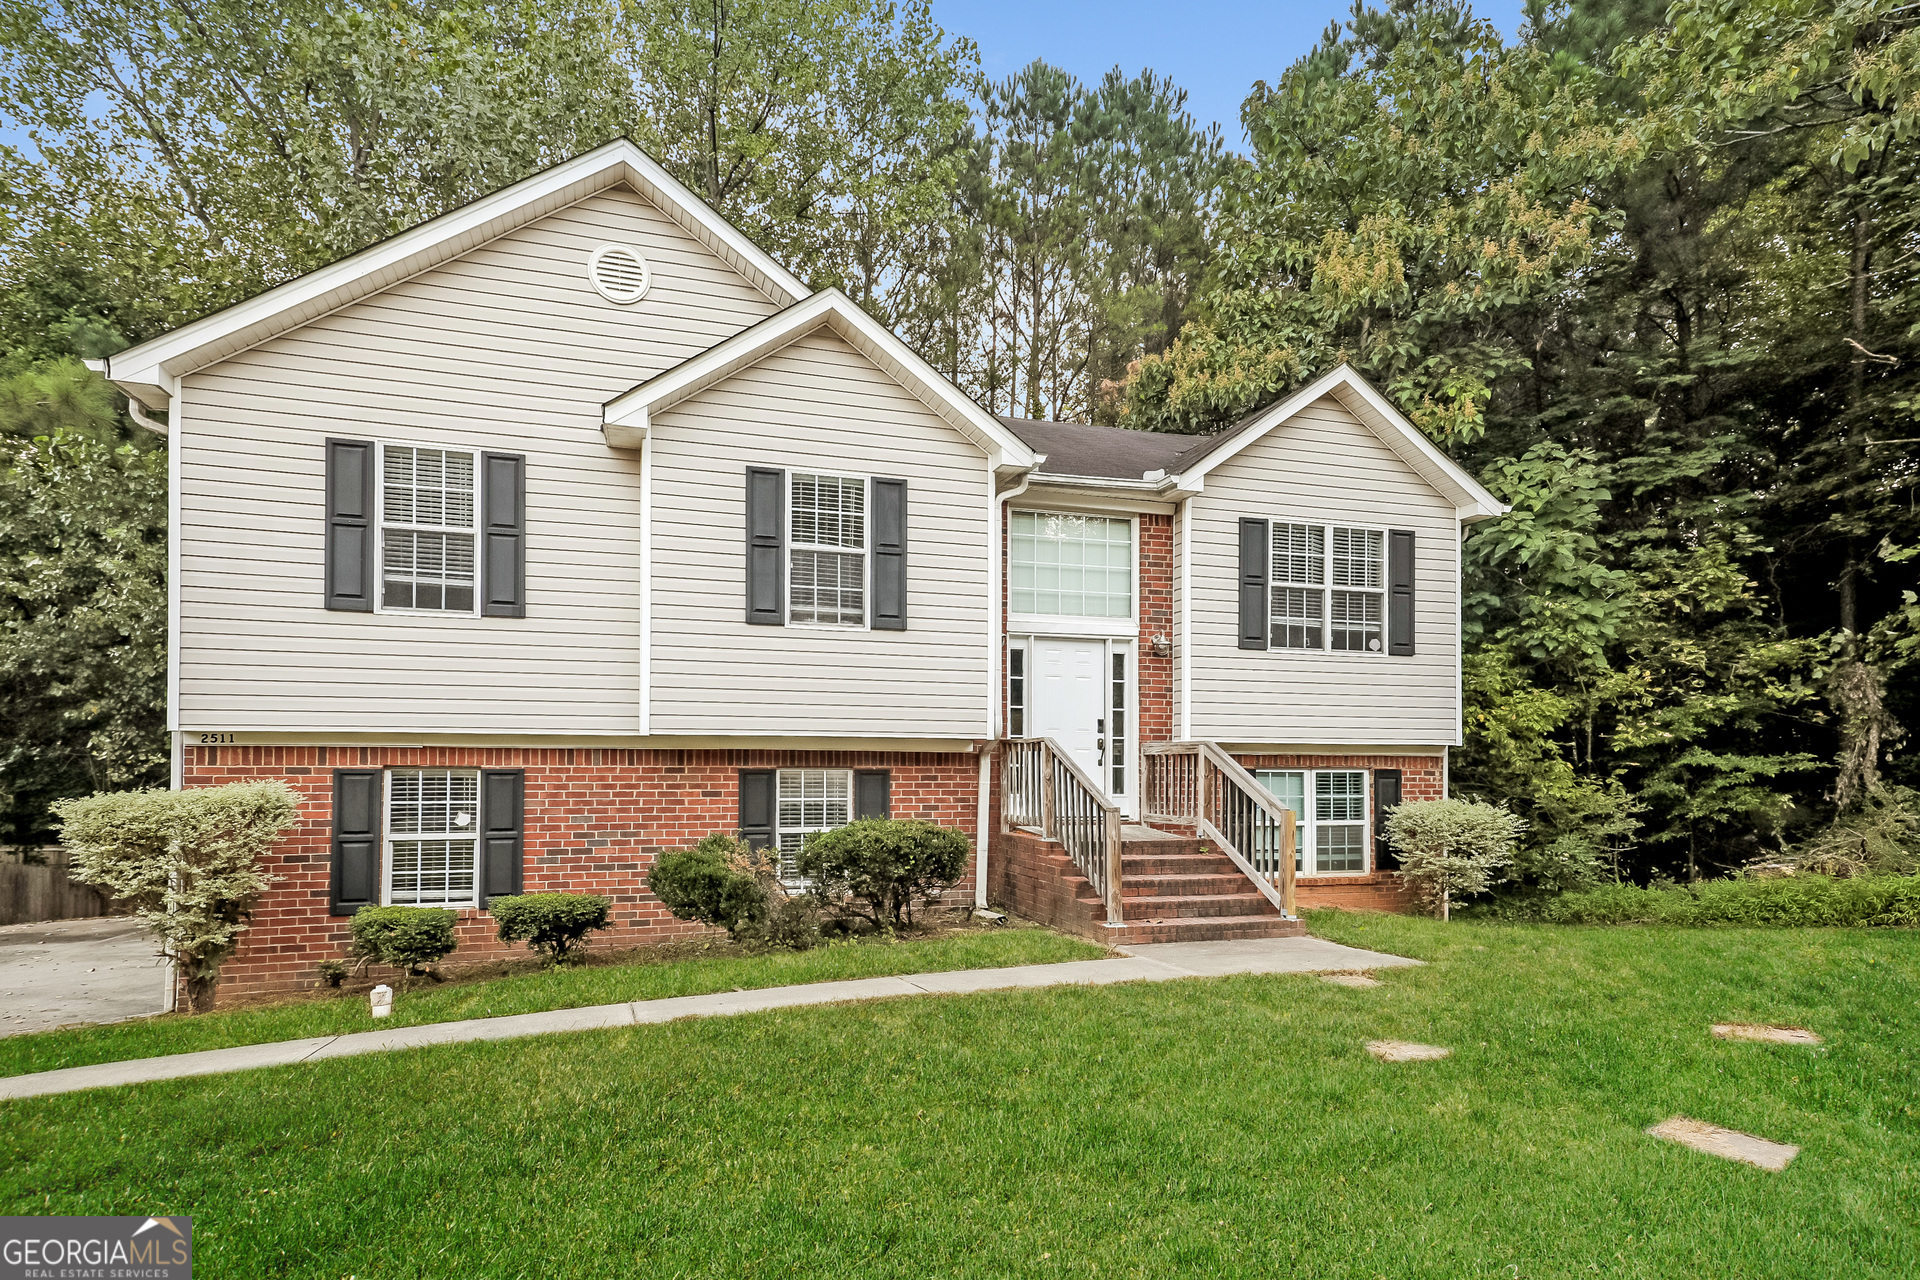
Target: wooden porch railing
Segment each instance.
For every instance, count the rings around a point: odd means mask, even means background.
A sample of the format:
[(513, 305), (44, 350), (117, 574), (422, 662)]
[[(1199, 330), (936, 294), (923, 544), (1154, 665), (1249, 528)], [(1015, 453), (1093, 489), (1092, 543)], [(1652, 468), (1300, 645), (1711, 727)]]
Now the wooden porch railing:
[(1109, 924), (1123, 923), (1121, 891), (1121, 811), (1051, 738), (1006, 739), (1002, 783), (1002, 814), (1007, 826), (1031, 830), (1062, 845), (1078, 870), (1085, 876), (1105, 904)]
[(1291, 919), (1297, 917), (1295, 885), (1296, 865), (1296, 816), (1215, 743), (1206, 741), (1149, 743), (1142, 746), (1145, 764), (1145, 821), (1194, 826), (1202, 836), (1215, 842), (1268, 899)]

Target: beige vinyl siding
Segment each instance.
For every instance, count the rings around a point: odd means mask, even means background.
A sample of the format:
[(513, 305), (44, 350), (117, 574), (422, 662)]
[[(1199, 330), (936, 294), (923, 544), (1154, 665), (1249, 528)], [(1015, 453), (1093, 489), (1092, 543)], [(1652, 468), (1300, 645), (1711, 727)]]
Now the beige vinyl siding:
[[(1458, 525), (1453, 507), (1331, 396), (1303, 410), (1206, 476), (1203, 493), (1188, 502), (1192, 526), (1192, 735), (1237, 743), (1458, 744)], [(1411, 657), (1284, 649), (1258, 651), (1238, 649), (1238, 521), (1241, 517), (1414, 530), (1415, 534), (1415, 655)]]
[[(925, 737), (984, 736), (987, 732), (987, 475), (983, 454), (839, 337), (821, 329), (652, 419), (654, 544), (651, 732), (665, 734), (710, 732)], [(908, 479), (908, 628), (905, 632), (745, 624), (745, 472), (748, 466)]]
[[(437, 268), (184, 379), (172, 447), (180, 451), (180, 727), (191, 731), (323, 729), (413, 732), (636, 733), (640, 692), (640, 491), (638, 454), (609, 449), (599, 432), (602, 402), (773, 313), (775, 306), (639, 195), (622, 187), (595, 195)], [(527, 454), (527, 618), (512, 619), (329, 612), (322, 607), (324, 440), (331, 435)], [(652, 290), (641, 303), (620, 307), (599, 297), (585, 276), (588, 254), (608, 241), (638, 245), (652, 268)]]

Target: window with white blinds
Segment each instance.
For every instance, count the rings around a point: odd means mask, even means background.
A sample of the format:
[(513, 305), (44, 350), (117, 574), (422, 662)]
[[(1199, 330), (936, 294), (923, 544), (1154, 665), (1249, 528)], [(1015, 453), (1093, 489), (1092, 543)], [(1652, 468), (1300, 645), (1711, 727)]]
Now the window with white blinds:
[(853, 820), (853, 776), (851, 770), (829, 769), (783, 769), (778, 771), (775, 843), (779, 851), (782, 877), (791, 880), (797, 878), (797, 859), (807, 835), (845, 826)]
[(1365, 770), (1258, 770), (1255, 778), (1277, 799), (1296, 815), (1296, 870), (1304, 875), (1364, 873), (1367, 869), (1368, 829), (1368, 782)]
[(1384, 653), (1385, 546), (1381, 529), (1276, 522), (1272, 523), (1269, 596), (1269, 647)]
[(867, 538), (866, 482), (864, 478), (795, 473), (791, 477), (788, 571), (789, 622), (859, 627), (866, 624)]
[(380, 473), (381, 604), (383, 609), (472, 614), (476, 607), (476, 456), (472, 451), (382, 445)]
[(478, 771), (450, 769), (393, 769), (388, 776), (387, 833), (387, 903), (401, 905), (468, 907), (476, 904), (479, 822)]

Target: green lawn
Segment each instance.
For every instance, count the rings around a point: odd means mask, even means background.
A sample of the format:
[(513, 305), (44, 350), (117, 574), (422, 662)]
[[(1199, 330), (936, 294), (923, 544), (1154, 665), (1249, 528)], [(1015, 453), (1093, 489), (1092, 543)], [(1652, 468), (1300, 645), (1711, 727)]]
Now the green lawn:
[[(213, 1276), (1190, 1276), (1907, 1276), (1920, 1252), (1920, 934), (1904, 931), (1603, 930), (1317, 915), (1316, 933), (1432, 960), (1366, 991), (1285, 975), (896, 1000), (339, 1060), (302, 1067), (0, 1104), (0, 1213), (193, 1213), (204, 1271)], [(1773, 1175), (1646, 1138), (1643, 1127), (1678, 1113), (1805, 1146), (1788, 1171)], [(1830, 1037), (1820, 1050), (1713, 1041), (1706, 1027), (1722, 1018), (1803, 1023)], [(1452, 1045), (1452, 1059), (1396, 1066), (1372, 1062), (1360, 1044), (1376, 1036)]]
[(852, 941), (806, 951), (677, 959), (672, 962), (580, 967), (438, 986), (423, 982), (398, 994), (392, 1016), (376, 1024), (364, 993), (196, 1016), (169, 1015), (101, 1026), (0, 1038), (0, 1076), (126, 1059), (403, 1026), (726, 991), (890, 975), (1089, 959), (1106, 954), (1100, 946), (1034, 926), (945, 933), (921, 939)]

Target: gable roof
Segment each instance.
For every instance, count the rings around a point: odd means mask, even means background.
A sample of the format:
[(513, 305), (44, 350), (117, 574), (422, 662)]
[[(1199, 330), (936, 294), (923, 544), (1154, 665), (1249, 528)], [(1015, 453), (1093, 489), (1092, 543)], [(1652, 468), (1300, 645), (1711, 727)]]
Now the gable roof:
[(1180, 488), (1197, 488), (1207, 474), (1316, 401), (1331, 395), (1432, 487), (1453, 503), (1461, 523), (1473, 523), (1505, 514), (1510, 508), (1492, 495), (1473, 476), (1434, 446), (1380, 391), (1349, 365), (1343, 364), (1288, 397), (1253, 414), (1227, 430), (1196, 445), (1182, 454), (1174, 468)]
[(605, 189), (629, 185), (776, 303), (788, 306), (812, 291), (630, 141), (622, 137), (418, 225), (339, 260), (112, 356), (107, 362), (107, 377), (148, 410), (168, 408), (180, 377), (387, 288)]
[[(1508, 510), (1469, 473), (1444, 455), (1361, 374), (1344, 364), (1286, 398), (1261, 409), (1215, 435), (1204, 437), (1066, 422), (1001, 419), (1045, 459), (1036, 470), (1036, 479), (1090, 479), (1133, 482), (1175, 495), (1200, 491), (1207, 474), (1322, 397), (1333, 397), (1456, 508), (1457, 517), (1466, 524), (1502, 515)], [(1147, 474), (1165, 472), (1164, 478), (1146, 481)]]
[(842, 337), (898, 383), (989, 455), (996, 470), (1026, 470), (1040, 460), (1021, 438), (929, 366), (915, 351), (836, 288), (819, 291), (617, 396), (603, 407), (603, 432), (615, 446), (632, 446), (650, 430), (651, 415), (669, 408), (755, 364), (797, 340), (824, 327)]

